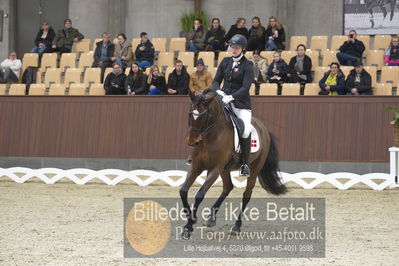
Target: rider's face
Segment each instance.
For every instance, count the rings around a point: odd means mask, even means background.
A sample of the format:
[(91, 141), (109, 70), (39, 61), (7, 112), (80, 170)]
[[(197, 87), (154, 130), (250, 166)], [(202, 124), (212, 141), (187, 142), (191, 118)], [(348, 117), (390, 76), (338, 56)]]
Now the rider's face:
[(243, 50), (241, 46), (231, 46), (232, 55), (235, 57), (239, 56), (242, 52), (242, 50)]

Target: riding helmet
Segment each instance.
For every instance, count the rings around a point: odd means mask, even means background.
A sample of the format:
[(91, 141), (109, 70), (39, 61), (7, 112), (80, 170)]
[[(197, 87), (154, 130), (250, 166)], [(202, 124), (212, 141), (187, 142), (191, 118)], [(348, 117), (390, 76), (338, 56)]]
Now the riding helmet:
[(237, 34), (235, 35), (230, 39), (229, 44), (231, 46), (240, 46), (244, 48), (246, 48), (247, 44), (247, 39), (243, 35)]

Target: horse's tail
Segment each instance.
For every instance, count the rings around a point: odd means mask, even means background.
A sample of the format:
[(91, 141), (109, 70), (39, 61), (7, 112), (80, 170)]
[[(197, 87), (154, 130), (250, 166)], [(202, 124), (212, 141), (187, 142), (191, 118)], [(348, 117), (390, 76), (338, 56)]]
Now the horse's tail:
[(267, 191), (273, 194), (278, 195), (286, 193), (287, 189), (283, 183), (281, 182), (281, 178), (278, 176), (279, 168), (278, 150), (275, 136), (270, 133), (270, 142), (271, 140), (270, 149), (266, 161), (258, 176), (259, 181), (262, 187)]

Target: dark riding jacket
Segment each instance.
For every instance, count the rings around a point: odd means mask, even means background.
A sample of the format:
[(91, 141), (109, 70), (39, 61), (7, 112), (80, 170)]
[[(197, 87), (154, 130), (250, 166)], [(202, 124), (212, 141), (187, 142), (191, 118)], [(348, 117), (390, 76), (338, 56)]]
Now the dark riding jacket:
[(243, 56), (238, 63), (236, 67), (232, 68), (233, 64), (233, 57), (228, 57), (224, 58), (218, 67), (216, 75), (213, 82), (213, 89), (217, 90), (220, 89), (220, 85), (224, 79), (224, 84), (222, 90), (228, 95), (232, 95), (234, 99), (233, 103), (236, 108), (243, 109), (251, 109), (251, 104), (249, 91), (254, 77), (253, 63)]

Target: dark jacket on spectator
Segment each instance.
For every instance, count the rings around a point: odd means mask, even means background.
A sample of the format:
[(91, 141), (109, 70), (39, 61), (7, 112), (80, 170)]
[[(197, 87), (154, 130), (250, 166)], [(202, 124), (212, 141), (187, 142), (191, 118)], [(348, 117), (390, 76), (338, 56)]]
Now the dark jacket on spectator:
[(153, 77), (150, 84), (147, 83), (147, 91), (150, 91), (150, 86), (153, 85), (162, 92), (160, 93), (163, 94), (167, 94), (166, 84), (165, 77), (161, 76), (156, 76), (158, 77)]
[(62, 48), (62, 47), (66, 48), (70, 51), (72, 50), (73, 42), (74, 38), (78, 38), (78, 40), (82, 40), (85, 36), (79, 32), (78, 29), (72, 28), (71, 27), (68, 31), (65, 28), (58, 31), (53, 42), (57, 47), (58, 48)]
[(359, 94), (364, 95), (372, 95), (372, 79), (370, 74), (369, 74), (364, 68), (360, 74), (360, 84), (355, 83), (356, 77), (356, 73), (355, 69), (352, 69), (346, 80), (346, 91), (347, 93), (351, 93), (351, 88), (356, 88), (357, 89)]
[[(278, 34), (277, 38), (274, 41), (276, 45), (279, 50), (284, 50), (285, 48), (285, 32), (284, 27), (280, 27), (282, 28), (279, 30), (277, 30)], [(274, 33), (271, 27), (269, 26), (266, 30), (266, 34), (265, 32), (266, 37), (265, 39), (266, 43), (268, 42), (269, 38), (269, 37), (274, 35)]]
[(266, 30), (262, 25), (261, 30), (261, 34), (259, 37), (258, 32), (258, 28), (260, 27), (255, 28), (253, 25), (249, 30), (249, 34), (247, 50), (250, 51), (258, 50), (261, 51), (265, 49), (265, 41), (266, 37), (265, 36)]
[(201, 25), (199, 29), (198, 30), (194, 30), (194, 28), (189, 32), (187, 36), (188, 42), (190, 41), (194, 41), (192, 42), (201, 49), (203, 50), (205, 47), (205, 43), (207, 32), (207, 30)]
[[(103, 41), (100, 41), (96, 43), (96, 48), (94, 54), (94, 60), (97, 65), (100, 60), (101, 62), (101, 58), (103, 43)], [(107, 55), (107, 57), (105, 61), (107, 62), (110, 61), (111, 57), (113, 57), (114, 53), (115, 45), (111, 42), (110, 41), (107, 47), (106, 57)]]
[[(306, 55), (304, 55), (303, 66), (303, 71), (299, 73), (307, 76), (307, 80), (306, 81), (307, 83), (311, 83), (312, 81), (312, 77), (311, 73), (312, 67), (312, 62), (310, 57)], [(295, 66), (297, 62), (297, 56), (295, 56), (291, 58), (289, 64), (289, 73), (295, 73), (297, 72), (295, 68)]]
[(356, 39), (354, 43), (346, 41), (344, 43), (339, 49), (341, 53), (349, 54), (358, 58), (361, 58), (364, 51), (365, 51), (365, 47), (362, 41), (360, 41)]
[[(341, 70), (339, 70), (337, 74), (337, 85), (333, 86), (331, 86), (330, 91), (334, 91), (338, 93), (340, 95), (346, 95), (345, 88), (345, 76)], [(325, 72), (323, 77), (319, 82), (319, 87), (321, 88), (320, 95), (328, 95), (329, 93), (325, 88), (327, 85), (324, 83), (326, 82), (329, 75), (330, 75), (331, 71), (326, 71), (328, 72)]]
[(106, 95), (122, 95), (126, 94), (125, 86), (126, 76), (123, 72), (121, 74), (117, 75), (116, 75), (112, 72), (107, 75), (107, 76), (104, 82), (104, 88), (106, 92)]
[[(141, 43), (137, 46), (135, 51), (136, 59), (140, 61), (149, 61), (152, 65), (154, 60), (155, 50), (153, 45), (149, 40), (145, 43)], [(142, 52), (139, 48), (142, 46), (146, 47), (145, 48)]]
[(211, 29), (207, 31), (205, 39), (205, 44), (209, 46), (210, 42), (215, 41), (218, 43), (218, 50), (222, 51), (225, 47), (225, 29), (221, 26), (220, 26), (216, 29), (211, 28)]
[(34, 42), (37, 47), (40, 43), (46, 44), (44, 45), (48, 48), (51, 48), (51, 46), (55, 37), (55, 32), (52, 27), (50, 27), (47, 34), (46, 38), (43, 39), (42, 37), (43, 33), (43, 29), (40, 29), (36, 36), (36, 37)]
[(126, 79), (125, 84), (125, 88), (126, 92), (128, 92), (130, 86), (130, 91), (135, 93), (135, 95), (144, 95), (148, 93), (147, 88), (147, 83), (146, 85), (147, 80), (147, 76), (141, 71), (143, 70), (139, 70), (139, 74), (138, 72), (135, 77), (133, 71), (130, 71), (130, 72)]
[[(288, 66), (284, 60), (282, 59), (280, 59), (277, 63), (274, 61), (269, 65), (268, 72), (268, 77), (269, 79), (274, 76), (278, 76), (282, 79), (279, 81), (285, 81), (286, 79), (287, 72), (288, 68)], [(273, 72), (274, 66), (276, 63), (277, 70), (280, 72), (277, 74)]]
[(248, 32), (247, 28), (242, 28), (238, 29), (236, 24), (235, 24), (231, 26), (227, 34), (226, 35), (226, 42), (229, 42), (232, 37), (237, 34), (240, 34), (244, 36), (248, 39)]
[(167, 87), (169, 90), (169, 88), (177, 91), (176, 95), (187, 95), (189, 90), (189, 83), (190, 77), (187, 72), (185, 66), (183, 66), (182, 71), (180, 75), (177, 74), (176, 69), (169, 75)]

